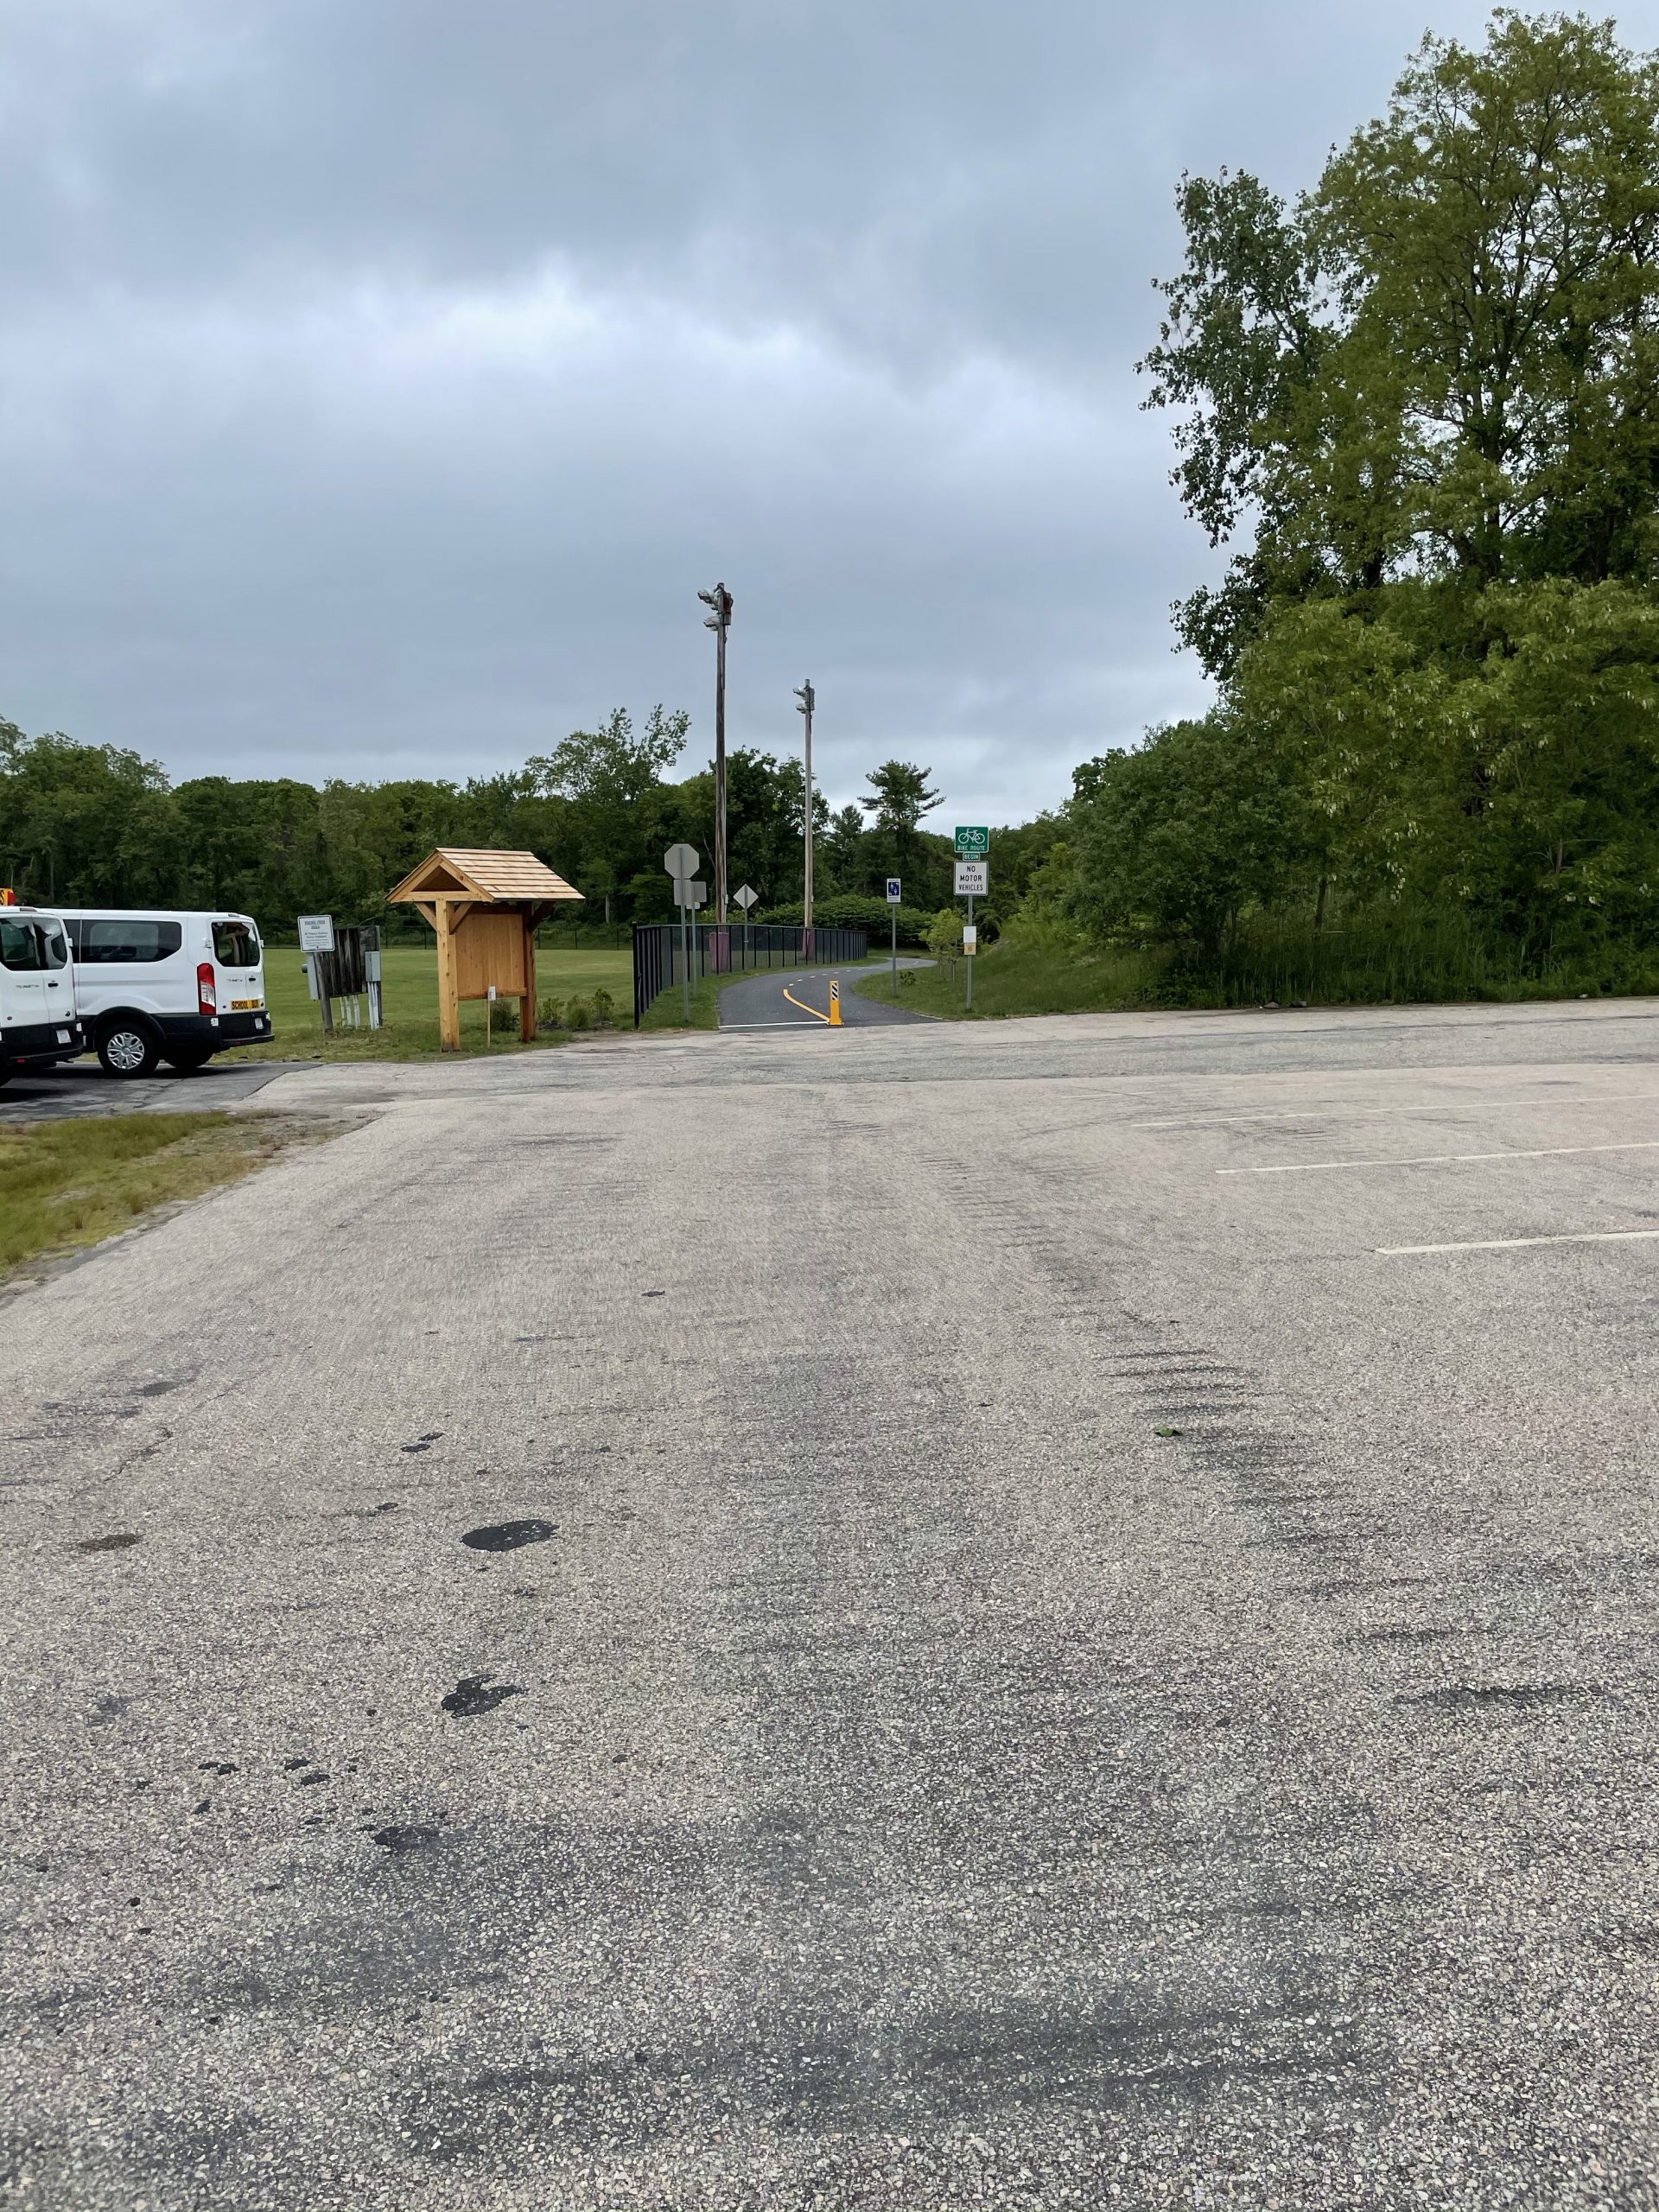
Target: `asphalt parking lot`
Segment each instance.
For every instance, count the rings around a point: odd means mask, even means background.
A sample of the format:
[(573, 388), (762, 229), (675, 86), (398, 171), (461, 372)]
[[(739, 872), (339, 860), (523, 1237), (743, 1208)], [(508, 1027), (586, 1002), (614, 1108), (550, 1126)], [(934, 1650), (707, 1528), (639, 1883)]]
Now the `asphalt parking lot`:
[(1622, 1003), (691, 1033), (454, 1065), (308, 1067), (262, 1090), (257, 1106), (369, 1109), (370, 1119), (10, 1301), (1, 1493), (5, 1501), (5, 2182), (30, 2212), (887, 2207), (1637, 2208), (1659, 2202), (1653, 1970), (1659, 1947), (1654, 1402), (1659, 1344), (1659, 1003)]
[(163, 1065), (154, 1077), (139, 1080), (113, 1078), (106, 1075), (95, 1058), (88, 1058), (17, 1075), (0, 1089), (0, 1124), (149, 1110), (197, 1112), (216, 1110), (246, 1100), (279, 1077), (309, 1065), (302, 1062), (236, 1063), (213, 1060), (201, 1069), (183, 1073)]

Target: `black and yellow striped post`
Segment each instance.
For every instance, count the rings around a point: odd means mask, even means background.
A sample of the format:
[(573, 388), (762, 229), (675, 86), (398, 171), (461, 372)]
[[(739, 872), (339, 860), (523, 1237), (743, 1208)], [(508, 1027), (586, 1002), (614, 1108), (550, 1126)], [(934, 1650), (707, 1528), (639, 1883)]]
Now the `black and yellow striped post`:
[(829, 1019), (830, 1026), (843, 1026), (841, 1005), (840, 987), (838, 979), (832, 979), (830, 985), (830, 1007)]

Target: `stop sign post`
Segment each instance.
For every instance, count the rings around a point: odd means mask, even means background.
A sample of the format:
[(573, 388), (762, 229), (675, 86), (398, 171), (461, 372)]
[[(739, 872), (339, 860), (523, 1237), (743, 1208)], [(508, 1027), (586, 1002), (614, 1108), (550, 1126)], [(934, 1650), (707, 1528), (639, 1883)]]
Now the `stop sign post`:
[(691, 907), (702, 902), (693, 893), (707, 893), (703, 887), (692, 882), (701, 859), (696, 849), (683, 842), (671, 846), (664, 855), (664, 868), (673, 881), (676, 903), (680, 912), (681, 958), (683, 1010), (688, 1022), (690, 1018), (690, 952), (688, 916)]

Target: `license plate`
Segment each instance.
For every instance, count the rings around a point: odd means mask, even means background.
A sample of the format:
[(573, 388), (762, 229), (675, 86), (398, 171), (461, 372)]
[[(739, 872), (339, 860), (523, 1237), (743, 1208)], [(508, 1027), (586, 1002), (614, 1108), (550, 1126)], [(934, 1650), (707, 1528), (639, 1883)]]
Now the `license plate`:
[(263, 1001), (258, 999), (233, 999), (231, 1002), (231, 1011), (258, 1011), (263, 1009)]

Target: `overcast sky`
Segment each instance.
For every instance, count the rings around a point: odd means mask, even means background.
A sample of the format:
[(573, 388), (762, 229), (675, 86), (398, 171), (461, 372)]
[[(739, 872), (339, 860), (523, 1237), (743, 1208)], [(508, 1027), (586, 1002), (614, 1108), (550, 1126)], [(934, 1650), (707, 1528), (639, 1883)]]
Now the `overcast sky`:
[[(694, 592), (721, 576), (734, 592), (730, 738), (779, 751), (798, 743), (791, 686), (817, 681), (823, 780), (839, 804), (890, 754), (931, 764), (949, 799), (938, 819), (1017, 820), (1066, 796), (1072, 764), (1204, 701), (1197, 668), (1172, 652), (1167, 607), (1215, 565), (1167, 486), (1168, 423), (1141, 413), (1134, 364), (1155, 327), (1151, 278), (1176, 264), (1172, 191), (1183, 168), (1252, 167), (1283, 189), (1313, 180), (1327, 145), (1376, 111), (1424, 28), (1478, 35), (1484, 8), (1421, 0), (0, 0), (0, 715), (157, 756), (173, 773), (463, 777), (515, 765), (616, 705), (689, 707), (696, 767), (712, 743), (712, 652)], [(1659, 0), (1622, 14), (1632, 43), (1659, 41)]]

